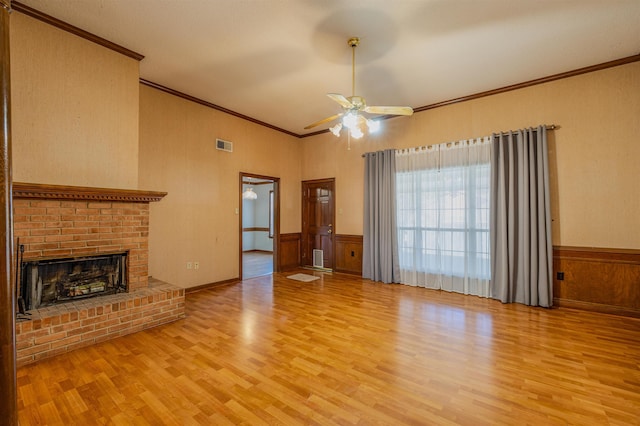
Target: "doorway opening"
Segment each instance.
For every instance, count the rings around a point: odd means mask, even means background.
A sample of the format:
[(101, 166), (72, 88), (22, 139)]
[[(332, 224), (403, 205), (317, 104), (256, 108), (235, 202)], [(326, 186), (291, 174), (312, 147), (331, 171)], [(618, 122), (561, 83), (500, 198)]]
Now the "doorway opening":
[(302, 212), (301, 261), (303, 267), (324, 270), (334, 270), (334, 251), (335, 195), (335, 178), (302, 181)]
[(279, 178), (240, 172), (240, 200), (239, 204), (240, 226), (240, 258), (239, 265), (240, 277), (244, 279), (267, 275), (279, 271), (277, 259), (279, 235)]

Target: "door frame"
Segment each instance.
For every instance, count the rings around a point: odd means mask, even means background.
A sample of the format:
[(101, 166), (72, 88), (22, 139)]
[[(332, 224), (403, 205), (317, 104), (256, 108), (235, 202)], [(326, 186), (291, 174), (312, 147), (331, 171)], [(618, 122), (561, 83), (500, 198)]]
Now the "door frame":
[(331, 183), (333, 188), (331, 199), (332, 205), (332, 218), (331, 220), (333, 225), (331, 242), (332, 256), (332, 270), (335, 271), (335, 265), (336, 255), (335, 251), (336, 239), (336, 201), (336, 189), (335, 178), (322, 178), (324, 179), (305, 180), (301, 182), (301, 199), (302, 203), (301, 210), (301, 239), (300, 243), (301, 249), (300, 258), (302, 266), (312, 266), (312, 262), (310, 258), (304, 261), (306, 246), (305, 217), (306, 208), (305, 204), (305, 187), (311, 183)]
[(238, 197), (239, 203), (239, 241), (239, 279), (243, 280), (243, 204), (242, 200), (243, 182), (245, 178), (254, 178), (258, 179), (269, 180), (273, 182), (274, 200), (274, 209), (273, 218), (274, 222), (273, 243), (273, 273), (280, 272), (279, 256), (280, 234), (280, 177), (275, 177), (246, 172), (239, 172), (239, 179)]

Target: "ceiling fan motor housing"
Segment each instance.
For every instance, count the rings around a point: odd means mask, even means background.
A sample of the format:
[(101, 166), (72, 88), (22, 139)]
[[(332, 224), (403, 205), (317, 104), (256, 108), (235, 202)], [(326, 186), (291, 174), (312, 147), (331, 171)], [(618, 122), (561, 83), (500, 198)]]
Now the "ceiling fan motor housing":
[(347, 98), (351, 103), (353, 105), (353, 109), (359, 110), (365, 107), (365, 100), (363, 97), (357, 96), (352, 96)]

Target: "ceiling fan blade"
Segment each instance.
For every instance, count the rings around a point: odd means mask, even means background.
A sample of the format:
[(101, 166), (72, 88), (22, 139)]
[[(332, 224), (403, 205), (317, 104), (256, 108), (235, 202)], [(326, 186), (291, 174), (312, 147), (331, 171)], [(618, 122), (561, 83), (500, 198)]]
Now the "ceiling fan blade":
[(334, 115), (321, 120), (304, 127), (304, 129), (310, 129), (317, 126), (334, 120), (337, 119), (343, 115), (343, 113), (339, 113), (339, 114)]
[(413, 110), (411, 107), (403, 106), (367, 106), (364, 108), (364, 112), (376, 114), (395, 115), (400, 115), (409, 116), (413, 114)]
[(330, 93), (328, 93), (327, 96), (339, 104), (343, 107), (349, 109), (353, 108), (354, 105), (350, 102), (347, 98), (340, 94)]

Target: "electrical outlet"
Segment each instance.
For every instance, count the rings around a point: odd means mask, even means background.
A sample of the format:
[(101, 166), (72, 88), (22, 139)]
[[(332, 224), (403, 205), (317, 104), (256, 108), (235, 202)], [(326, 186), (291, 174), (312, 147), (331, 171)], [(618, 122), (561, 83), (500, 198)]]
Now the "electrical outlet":
[(189, 270), (193, 268), (192, 262), (187, 262), (186, 264), (186, 268)]
[(194, 262), (193, 265), (194, 269), (197, 270), (199, 269), (199, 262)]

